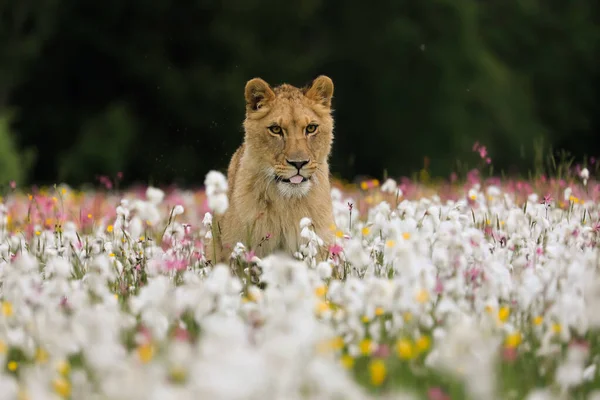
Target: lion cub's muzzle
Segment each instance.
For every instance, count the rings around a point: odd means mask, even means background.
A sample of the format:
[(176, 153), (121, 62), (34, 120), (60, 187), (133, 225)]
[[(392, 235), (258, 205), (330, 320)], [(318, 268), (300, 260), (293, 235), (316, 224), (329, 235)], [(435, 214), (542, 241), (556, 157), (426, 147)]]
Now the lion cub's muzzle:
[[(311, 174), (306, 170), (310, 168), (303, 168), (309, 164), (310, 160), (286, 160), (287, 164), (285, 167), (280, 168), (281, 172), (278, 171), (276, 178), (277, 181), (296, 185), (296, 184), (300, 184), (309, 180), (311, 175)], [(293, 167), (291, 172), (289, 166)]]

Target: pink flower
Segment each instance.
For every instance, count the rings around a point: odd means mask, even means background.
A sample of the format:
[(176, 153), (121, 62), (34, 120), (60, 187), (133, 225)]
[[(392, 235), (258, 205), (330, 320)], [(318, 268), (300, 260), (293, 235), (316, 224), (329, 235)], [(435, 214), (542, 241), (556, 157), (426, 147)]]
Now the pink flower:
[(388, 345), (384, 344), (380, 344), (377, 348), (373, 354), (374, 357), (383, 358), (384, 358), (388, 357), (390, 353), (390, 349)]
[(176, 340), (181, 341), (188, 341), (190, 337), (189, 332), (185, 329), (178, 326), (178, 327), (175, 328), (174, 336)]
[(503, 349), (502, 356), (503, 360), (507, 362), (511, 363), (515, 361), (517, 357), (517, 349), (513, 347), (504, 347)]
[(444, 285), (441, 279), (439, 278), (437, 278), (436, 283), (436, 287), (435, 285), (434, 291), (436, 294), (440, 294), (442, 293), (444, 289)]
[(14, 189), (12, 190), (16, 189), (16, 183), (13, 179), (12, 181), (11, 179), (10, 184), (11, 189)]
[(329, 248), (329, 252), (333, 255), (336, 256), (340, 254), (343, 250), (343, 249), (340, 245), (336, 244), (335, 245), (331, 245)]
[(140, 335), (141, 342), (144, 343), (150, 343), (152, 340), (152, 336), (151, 331), (147, 328), (145, 326), (141, 325), (138, 330), (138, 334)]
[(440, 387), (434, 387), (429, 389), (427, 393), (428, 399), (429, 400), (451, 400), (450, 396), (445, 393)]
[(252, 260), (255, 256), (256, 255), (254, 251), (253, 250), (249, 250), (251, 251), (245, 253), (245, 258), (247, 263), (253, 262), (252, 261)]
[(173, 270), (177, 271), (181, 271), (186, 269), (187, 267), (187, 261), (183, 259), (171, 259), (173, 260), (168, 260), (166, 263), (166, 270), (169, 271), (173, 271)]
[(482, 270), (477, 268), (473, 268), (466, 272), (466, 276), (472, 281), (476, 280), (479, 276), (481, 274)]
[(487, 155), (487, 150), (485, 146), (482, 146), (477, 149), (477, 150), (481, 158), (484, 159)]

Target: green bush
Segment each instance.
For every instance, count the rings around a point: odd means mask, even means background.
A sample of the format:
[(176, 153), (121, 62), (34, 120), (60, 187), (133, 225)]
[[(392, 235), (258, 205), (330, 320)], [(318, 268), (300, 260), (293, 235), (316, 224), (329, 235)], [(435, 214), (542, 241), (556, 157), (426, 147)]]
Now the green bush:
[(10, 124), (12, 117), (11, 113), (6, 112), (0, 112), (0, 186), (6, 186), (10, 181), (14, 181), (19, 184), (24, 184), (31, 166), (36, 156), (32, 148), (22, 152), (19, 151), (13, 139), (13, 134), (11, 131)]
[(67, 182), (92, 182), (97, 175), (108, 175), (113, 176), (125, 169), (132, 153), (132, 146), (136, 133), (137, 128), (134, 120), (127, 106), (119, 102), (108, 107), (103, 113), (87, 121), (84, 125), (73, 147), (63, 154), (60, 158), (59, 180)]

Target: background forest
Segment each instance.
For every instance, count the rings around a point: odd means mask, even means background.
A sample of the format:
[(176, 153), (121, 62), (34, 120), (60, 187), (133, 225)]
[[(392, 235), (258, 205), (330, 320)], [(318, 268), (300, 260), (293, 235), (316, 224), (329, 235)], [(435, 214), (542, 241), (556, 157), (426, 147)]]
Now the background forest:
[(600, 2), (593, 0), (478, 0), (378, 1), (304, 0), (296, 3), (270, 0), (152, 0), (106, 0), (99, 3), (81, 0), (1, 0), (0, 5), (0, 183), (45, 184), (66, 181), (73, 185), (97, 181), (97, 176), (122, 174), (124, 182), (199, 186), (210, 169), (224, 170), (232, 153), (242, 141), (243, 91), (245, 81), (258, 75), (272, 84), (286, 82), (300, 86), (308, 83), (320, 73), (332, 77), (335, 87), (336, 140), (331, 161), (333, 175), (350, 181), (363, 174), (377, 177), (409, 175), (426, 168), (428, 176), (446, 177), (478, 161), (471, 148), (476, 141), (486, 146), (496, 173), (550, 173), (549, 156), (563, 149), (580, 160), (600, 154), (599, 126), (600, 42)]

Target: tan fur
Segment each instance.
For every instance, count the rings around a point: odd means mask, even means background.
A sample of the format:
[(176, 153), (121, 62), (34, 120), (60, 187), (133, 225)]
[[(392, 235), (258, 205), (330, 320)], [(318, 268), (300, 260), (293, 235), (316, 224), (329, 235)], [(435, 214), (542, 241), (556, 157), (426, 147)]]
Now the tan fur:
[[(320, 76), (307, 88), (300, 89), (287, 84), (272, 88), (259, 77), (248, 81), (245, 90), (246, 106), (245, 133), (244, 142), (233, 155), (228, 170), (228, 189), (229, 207), (219, 224), (221, 236), (219, 241), (217, 259), (224, 262), (238, 241), (255, 251), (257, 256), (262, 257), (277, 250), (282, 250), (291, 254), (298, 249), (301, 242), (299, 222), (304, 217), (311, 218), (316, 232), (326, 243), (322, 250), (326, 257), (327, 247), (333, 240), (332, 227), (334, 223), (331, 203), (328, 160), (333, 139), (333, 119), (331, 113), (331, 100), (333, 93), (333, 83), (328, 77)], [(298, 173), (310, 180), (299, 184), (278, 182), (276, 178), (289, 179)], [(287, 161), (309, 161), (300, 170)], [(275, 134), (268, 129), (275, 124), (281, 128), (281, 135)], [(318, 124), (315, 133), (307, 133), (306, 127), (311, 124)], [(264, 240), (268, 233), (271, 239)]]

